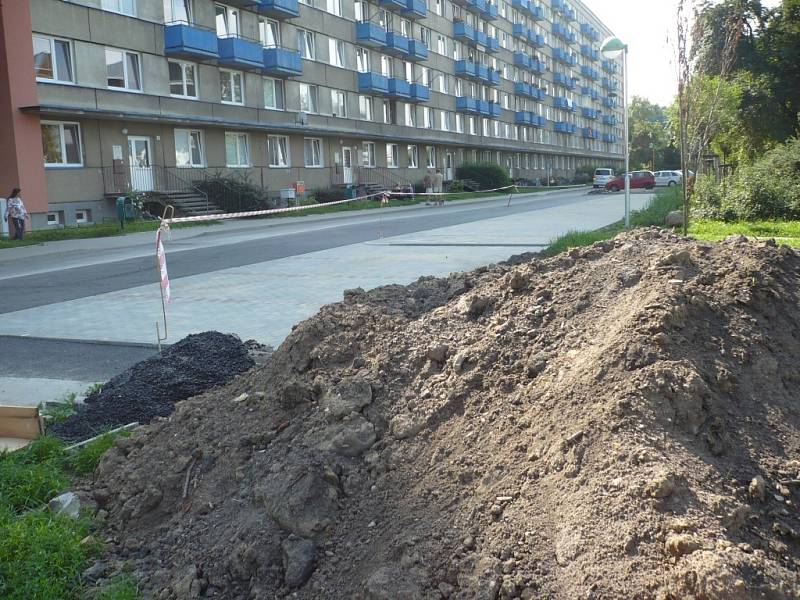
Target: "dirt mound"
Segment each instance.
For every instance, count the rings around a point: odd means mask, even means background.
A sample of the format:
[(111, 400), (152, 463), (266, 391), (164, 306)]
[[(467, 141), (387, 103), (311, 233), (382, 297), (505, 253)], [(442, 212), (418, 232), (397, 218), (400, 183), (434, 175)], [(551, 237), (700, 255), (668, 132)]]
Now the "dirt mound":
[(174, 403), (199, 394), (213, 387), (227, 383), (235, 376), (252, 368), (255, 363), (250, 355), (252, 343), (244, 343), (236, 336), (212, 331), (187, 336), (155, 356), (138, 363), (103, 385), (101, 389), (89, 395), (73, 416), (49, 428), (48, 432), (68, 441), (77, 441), (89, 438), (104, 430), (134, 422), (149, 423), (154, 417), (169, 415), (174, 409)]
[[(129, 567), (154, 598), (450, 599), (583, 598), (731, 599), (800, 597), (800, 524), (796, 505), (800, 496), (800, 314), (797, 281), (800, 257), (788, 248), (736, 240), (708, 245), (646, 229), (550, 259), (495, 266), (432, 284), (353, 292), (296, 327), (268, 363), (227, 385), (180, 404), (174, 414), (123, 440), (101, 462), (93, 490), (112, 535), (117, 568)], [(425, 287), (440, 292), (436, 298), (414, 296)]]

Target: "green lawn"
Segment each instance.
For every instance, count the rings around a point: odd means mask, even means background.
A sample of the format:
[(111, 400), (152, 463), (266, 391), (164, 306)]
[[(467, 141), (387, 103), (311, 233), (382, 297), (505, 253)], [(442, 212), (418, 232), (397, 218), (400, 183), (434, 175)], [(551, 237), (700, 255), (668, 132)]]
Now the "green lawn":
[(690, 221), (689, 234), (698, 239), (712, 241), (718, 241), (732, 235), (741, 235), (758, 239), (766, 239), (773, 238), (779, 243), (796, 247), (800, 247), (800, 221), (767, 221), (745, 222), (726, 222), (707, 220)]

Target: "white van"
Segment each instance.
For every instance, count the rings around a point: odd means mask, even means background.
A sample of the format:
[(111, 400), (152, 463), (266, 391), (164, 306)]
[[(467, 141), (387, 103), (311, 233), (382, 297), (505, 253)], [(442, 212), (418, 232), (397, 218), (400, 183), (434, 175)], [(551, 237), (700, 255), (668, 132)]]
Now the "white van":
[(604, 188), (607, 183), (612, 180), (615, 176), (614, 170), (610, 168), (597, 168), (595, 171), (593, 181), (593, 188)]

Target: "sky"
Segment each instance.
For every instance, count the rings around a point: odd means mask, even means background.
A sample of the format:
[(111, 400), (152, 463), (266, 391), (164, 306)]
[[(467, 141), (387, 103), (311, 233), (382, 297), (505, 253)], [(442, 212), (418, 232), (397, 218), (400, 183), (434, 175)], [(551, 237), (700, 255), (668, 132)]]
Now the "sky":
[[(629, 45), (629, 83), (631, 94), (644, 97), (655, 103), (665, 106), (670, 105), (677, 92), (677, 78), (675, 33), (677, 26), (677, 0), (582, 0), (584, 4), (624, 42)], [(774, 7), (780, 4), (780, 0), (762, 0), (763, 6)]]

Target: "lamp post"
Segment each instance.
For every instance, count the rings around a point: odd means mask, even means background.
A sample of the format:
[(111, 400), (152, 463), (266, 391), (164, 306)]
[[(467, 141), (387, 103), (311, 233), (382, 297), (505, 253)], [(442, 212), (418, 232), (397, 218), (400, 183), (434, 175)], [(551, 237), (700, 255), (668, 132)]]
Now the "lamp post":
[(625, 227), (630, 229), (630, 195), (629, 150), (628, 115), (628, 99), (627, 66), (628, 46), (616, 37), (610, 37), (605, 40), (601, 46), (601, 52), (603, 56), (609, 59), (616, 59), (621, 53), (623, 56), (623, 101), (624, 143), (625, 175)]

